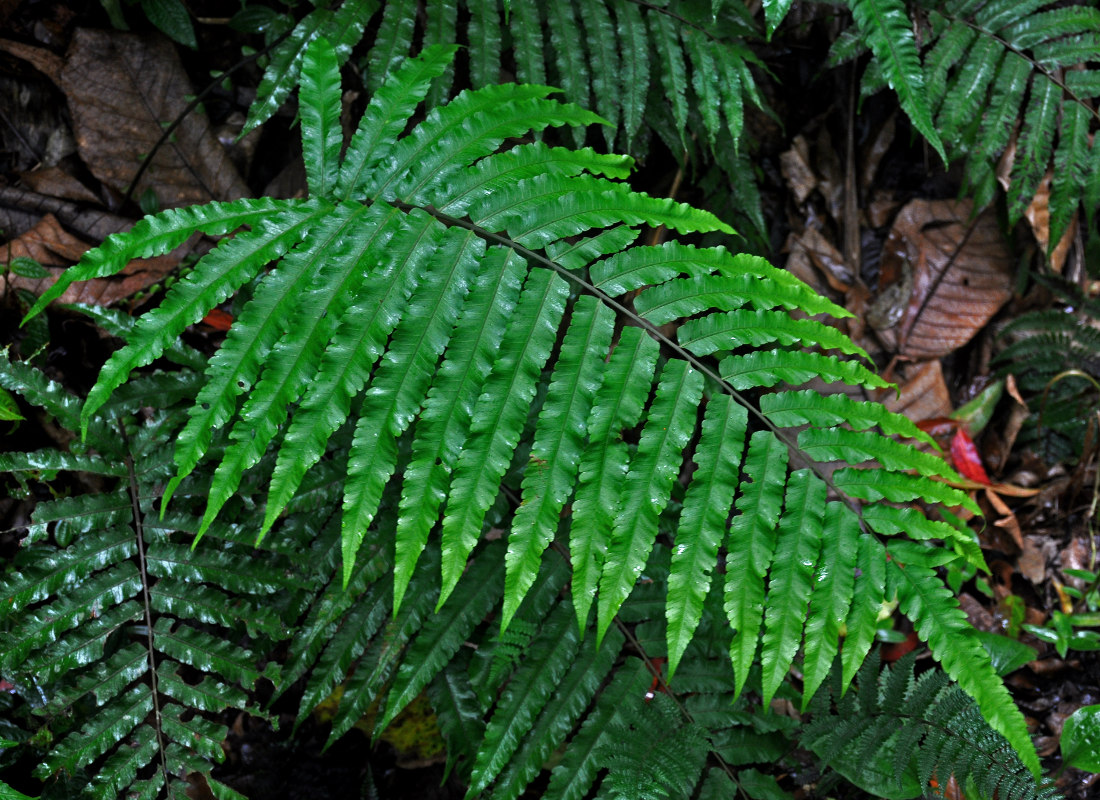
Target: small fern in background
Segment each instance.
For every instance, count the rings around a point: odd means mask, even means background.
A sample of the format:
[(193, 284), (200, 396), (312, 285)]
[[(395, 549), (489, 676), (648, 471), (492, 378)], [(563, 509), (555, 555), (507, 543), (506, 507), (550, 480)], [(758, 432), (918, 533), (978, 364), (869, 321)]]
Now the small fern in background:
[(1100, 405), (1100, 331), (1094, 323), (1100, 318), (1100, 303), (1095, 299), (1086, 297), (1079, 287), (1055, 275), (1039, 275), (1037, 280), (1054, 295), (1057, 304), (1048, 309), (1023, 314), (1002, 329), (1001, 337), (1006, 346), (997, 356), (1000, 373), (1014, 375), (1032, 413), (1018, 440), (1023, 445), (1034, 447), (1039, 455), (1051, 462), (1079, 458), (1086, 441), (1100, 433), (1096, 412)]
[[(1054, 248), (1083, 203), (1090, 225), (1100, 201), (1100, 148), (1093, 134), (1097, 127), (1096, 99), (1100, 96), (1100, 74), (1094, 66), (1100, 59), (1100, 9), (1089, 3), (1068, 4), (1031, 0), (953, 0), (922, 4), (915, 21), (911, 20), (903, 0), (848, 0), (856, 23), (854, 34), (841, 35), (834, 47), (832, 64), (849, 60), (869, 48), (875, 57), (864, 75), (864, 94), (891, 86), (914, 126), (944, 159), (965, 158), (965, 192), (979, 209), (995, 200), (999, 159), (1008, 151), (1007, 202), (1010, 225), (1018, 222), (1048, 173), (1052, 173), (1049, 201), (1050, 216), (1049, 247)], [(764, 5), (782, 17), (790, 3), (774, 0)], [(921, 34), (923, 55), (913, 34), (914, 21)]]
[[(66, 700), (70, 683), (90, 692), (123, 651), (134, 665), (110, 690), (141, 705), (105, 715), (117, 723), (44, 749), (42, 775), (65, 769), (102, 773), (100, 797), (133, 782), (150, 798), (190, 771), (208, 772), (219, 734), (207, 715), (248, 701), (246, 689), (263, 674), (281, 694), (302, 690), (298, 722), (342, 686), (331, 735), (339, 738), (376, 705), (375, 734), (425, 691), (469, 794), (515, 799), (562, 747), (545, 796), (583, 798), (603, 773), (601, 792), (624, 796), (722, 796), (735, 786), (779, 788), (750, 766), (780, 760), (799, 737), (799, 720), (771, 711), (775, 698), (828, 715), (828, 697), (852, 684), (870, 649), (882, 603), (895, 598), (949, 676), (973, 699), (964, 729), (1012, 747), (970, 766), (914, 731), (915, 698), (887, 723), (930, 753), (920, 765), (1035, 797), (1038, 764), (1024, 722), (936, 568), (960, 559), (985, 568), (975, 539), (904, 504), (974, 505), (940, 479), (958, 479), (942, 460), (911, 445), (927, 435), (881, 406), (796, 388), (810, 380), (869, 387), (888, 385), (866, 367), (867, 355), (823, 319), (848, 313), (761, 259), (678, 242), (635, 246), (643, 224), (688, 233), (731, 230), (712, 214), (629, 190), (630, 158), (553, 146), (549, 128), (606, 124), (593, 112), (551, 99), (547, 86), (494, 84), (466, 91), (440, 106), (457, 47), (430, 43), (415, 59), (388, 58), (357, 131), (342, 154), (340, 66), (360, 32), (342, 15), (369, 5), (349, 2), (336, 12), (314, 11), (292, 33), (280, 73), (262, 90), (255, 122), (300, 80), (299, 106), (310, 197), (292, 200), (250, 199), (162, 212), (87, 253), (36, 305), (37, 312), (74, 281), (116, 274), (133, 258), (164, 254), (196, 232), (227, 235), (137, 323), (88, 310), (127, 343), (111, 357), (86, 402), (67, 397), (24, 364), (3, 364), (3, 384), (81, 432), (83, 453), (7, 455), (7, 469), (101, 471), (122, 489), (38, 506), (34, 537), (57, 519), (51, 542), (25, 553), (26, 574), (5, 582), (10, 635), (41, 662), (72, 650), (83, 655), (25, 669), (23, 692), (95, 720), (106, 712)], [(207, 362), (177, 342), (181, 331), (240, 290), (234, 323), (219, 351)], [(98, 560), (83, 549), (91, 531), (105, 526), (127, 542)], [(656, 721), (679, 735), (657, 755), (647, 731)], [(879, 712), (865, 697), (876, 667), (871, 663), (856, 682), (864, 717)], [(201, 372), (141, 373), (161, 356)], [(127, 629), (147, 632), (145, 649), (125, 648)], [(212, 701), (196, 689), (216, 680), (227, 687)], [(164, 694), (176, 707), (140, 721)], [(279, 668), (266, 660), (283, 639), (287, 655)], [(178, 696), (165, 684), (175, 663), (181, 665)], [(137, 751), (116, 747), (138, 724)], [(76, 580), (76, 602), (53, 596)]]

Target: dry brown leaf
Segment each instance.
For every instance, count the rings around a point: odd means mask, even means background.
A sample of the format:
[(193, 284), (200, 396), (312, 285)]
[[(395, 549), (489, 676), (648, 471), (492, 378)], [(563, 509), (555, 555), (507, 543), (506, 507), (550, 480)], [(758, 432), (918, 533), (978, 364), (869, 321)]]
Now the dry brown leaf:
[(805, 249), (811, 260), (824, 277), (832, 289), (838, 292), (846, 293), (855, 282), (855, 277), (839, 250), (818, 230), (814, 228), (807, 228), (798, 239)]
[(893, 143), (895, 135), (896, 121), (896, 113), (889, 116), (870, 141), (863, 148), (859, 181), (861, 194), (866, 197), (870, 191), (875, 176), (883, 158)]
[[(1050, 213), (1049, 204), (1053, 171), (1047, 172), (1038, 187), (1035, 194), (1024, 213), (1041, 251), (1045, 254), (1048, 250), (1050, 233)], [(1058, 243), (1050, 254), (1050, 265), (1053, 270), (1060, 274), (1077, 229), (1077, 217), (1075, 214), (1070, 220)]]
[(898, 215), (884, 248), (883, 271), (888, 272), (888, 261), (901, 260), (895, 267), (911, 285), (907, 303), (895, 329), (899, 354), (916, 359), (938, 358), (952, 352), (970, 341), (1011, 297), (1013, 285), (1013, 260), (992, 213), (987, 210), (971, 221), (972, 204), (968, 201), (936, 200), (913, 200)]
[(985, 489), (985, 496), (989, 503), (1000, 516), (993, 524), (1007, 531), (1021, 551), (1026, 551), (1026, 545), (1018, 519), (1011, 509), (997, 493), (990, 488)]
[(809, 146), (807, 141), (802, 134), (795, 136), (790, 149), (780, 155), (780, 164), (782, 175), (790, 190), (794, 195), (799, 205), (803, 204), (817, 186), (817, 178), (810, 164)]
[[(68, 233), (52, 214), (47, 214), (31, 229), (3, 246), (0, 252), (0, 261), (6, 265), (12, 259), (21, 257), (34, 259), (51, 272), (51, 278), (32, 279), (14, 275), (0, 276), (0, 293), (11, 289), (25, 289), (38, 296), (45, 291), (67, 267), (76, 262), (92, 246)], [(185, 245), (170, 254), (154, 258), (134, 261), (118, 274), (109, 278), (96, 279), (72, 285), (57, 300), (62, 303), (84, 303), (104, 306), (125, 298), (157, 282), (176, 267), (191, 245)]]
[[(161, 36), (139, 36), (111, 31), (76, 30), (58, 81), (67, 96), (80, 155), (96, 178), (121, 193), (125, 192), (147, 154), (151, 152), (167, 126), (186, 109), (185, 96), (194, 93), (172, 45)], [(248, 188), (211, 132), (206, 116), (193, 112), (184, 118), (169, 141), (158, 149), (133, 194), (138, 198), (148, 189), (155, 191), (162, 207), (175, 207), (216, 200), (232, 200), (248, 195)]]
[(903, 365), (900, 374), (894, 375), (892, 379), (898, 384), (900, 395), (888, 390), (879, 398), (889, 410), (903, 415), (915, 422), (949, 416), (954, 411), (939, 360)]
[(17, 236), (30, 229), (46, 214), (53, 214), (68, 229), (97, 242), (103, 241), (108, 235), (129, 229), (133, 224), (133, 220), (98, 209), (90, 209), (82, 204), (34, 192), (20, 187), (0, 186), (0, 227), (8, 237)]
[(96, 204), (100, 203), (99, 198), (89, 189), (74, 177), (58, 167), (52, 166), (25, 172), (20, 175), (22, 183), (35, 192), (41, 194), (73, 201)]

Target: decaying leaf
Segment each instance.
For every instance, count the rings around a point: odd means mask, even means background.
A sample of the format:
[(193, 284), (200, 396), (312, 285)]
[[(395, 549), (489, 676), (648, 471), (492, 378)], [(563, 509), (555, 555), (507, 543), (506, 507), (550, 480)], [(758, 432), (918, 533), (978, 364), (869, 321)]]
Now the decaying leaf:
[[(147, 154), (151, 152), (167, 126), (182, 114), (193, 91), (172, 44), (160, 36), (139, 36), (111, 31), (76, 30), (60, 76), (60, 85), (67, 96), (80, 155), (98, 179), (118, 191), (125, 192)], [(248, 189), (211, 131), (206, 117), (192, 112), (182, 121), (169, 141), (157, 151), (134, 193), (135, 198), (151, 188), (166, 208), (216, 200), (232, 200), (248, 195)]]
[[(12, 241), (0, 246), (0, 262), (5, 265), (15, 258), (31, 258), (37, 261), (51, 273), (51, 278), (33, 279), (11, 274), (0, 276), (0, 293), (13, 289), (25, 289), (38, 296), (48, 288), (65, 269), (77, 261), (92, 246), (67, 232), (52, 214), (47, 214), (31, 229)], [(189, 247), (185, 245), (173, 253), (155, 258), (133, 261), (120, 273), (109, 278), (98, 279), (74, 284), (60, 297), (58, 302), (107, 305), (130, 296), (160, 280), (177, 266)]]
[(898, 395), (892, 391), (886, 392), (879, 398), (889, 410), (904, 415), (915, 422), (948, 416), (953, 408), (940, 362), (936, 360), (921, 363), (904, 365), (904, 372), (890, 376), (898, 385)]
[(938, 358), (952, 352), (970, 341), (1011, 297), (1013, 282), (1013, 260), (992, 213), (987, 210), (971, 220), (972, 204), (968, 201), (940, 200), (913, 200), (900, 211), (884, 247), (883, 272), (895, 269), (902, 279), (885, 289), (885, 293), (900, 286), (909, 288), (903, 295), (907, 298), (896, 323), (887, 326), (896, 337), (896, 350), (900, 355), (916, 359)]

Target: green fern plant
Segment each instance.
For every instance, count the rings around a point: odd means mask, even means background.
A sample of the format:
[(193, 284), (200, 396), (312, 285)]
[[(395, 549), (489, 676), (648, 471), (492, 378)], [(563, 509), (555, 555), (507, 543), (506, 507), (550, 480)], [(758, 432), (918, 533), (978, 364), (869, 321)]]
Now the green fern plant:
[[(33, 704), (32, 736), (26, 744), (42, 754), (36, 777), (60, 787), (83, 788), (94, 797), (182, 795), (182, 778), (225, 758), (220, 745), (227, 733), (217, 716), (227, 708), (251, 709), (250, 691), (260, 676), (275, 677), (256, 653), (241, 649), (233, 641), (248, 632), (258, 645), (284, 638), (286, 615), (302, 592), (289, 575), (290, 558), (272, 551), (258, 553), (242, 539), (242, 530), (227, 521), (211, 533), (219, 543), (193, 555), (188, 551), (184, 532), (198, 523), (181, 511), (171, 525), (157, 522), (152, 507), (157, 487), (170, 475), (171, 461), (164, 443), (181, 422), (182, 409), (163, 410), (176, 396), (192, 400), (199, 385), (196, 372), (157, 373), (136, 378), (89, 422), (84, 444), (74, 443), (70, 452), (0, 453), (0, 468), (26, 485), (30, 480), (49, 481), (60, 471), (78, 470), (118, 484), (111, 491), (39, 501), (11, 573), (3, 578), (0, 644), (0, 671)], [(0, 354), (0, 383), (52, 417), (64, 430), (78, 431), (82, 402), (34, 368)], [(194, 365), (198, 354), (176, 343), (166, 355)], [(117, 330), (125, 329), (126, 317), (98, 311), (97, 316)], [(144, 405), (161, 409), (141, 423), (133, 415)]]
[[(996, 197), (998, 161), (1010, 146), (1013, 150), (1007, 190), (1008, 219), (1013, 226), (1021, 217), (1051, 170), (1049, 246), (1052, 250), (1083, 203), (1090, 226), (1100, 201), (1100, 149), (1093, 134), (1097, 127), (1096, 99), (1100, 96), (1100, 72), (1089, 66), (1100, 60), (1100, 11), (1088, 2), (1068, 5), (1037, 0), (951, 0), (922, 3), (912, 20), (902, 0), (849, 0), (856, 30), (837, 38), (831, 64), (844, 63), (869, 49), (875, 57), (864, 75), (864, 94), (891, 86), (914, 126), (944, 160), (965, 158), (965, 194), (973, 198), (977, 209), (991, 203)], [(781, 19), (790, 4), (784, 0), (764, 2), (770, 19)], [(923, 58), (913, 33), (917, 26), (923, 39)]]
[(910, 653), (891, 667), (880, 670), (877, 650), (864, 663), (852, 690), (842, 697), (838, 687), (820, 693), (813, 701), (814, 720), (802, 731), (802, 742), (838, 771), (877, 796), (892, 798), (921, 797), (926, 786), (945, 786), (952, 775), (969, 796), (1012, 798), (1053, 798), (1058, 796), (1053, 786), (1037, 791), (1030, 773), (1004, 738), (989, 728), (971, 699), (938, 670), (914, 674), (915, 654)]
[(1044, 458), (1056, 460), (1077, 458), (1098, 421), (1095, 415), (1100, 396), (1100, 334), (1093, 322), (1100, 316), (1100, 304), (1085, 295), (1079, 287), (1055, 275), (1038, 275), (1037, 281), (1052, 292), (1057, 304), (1051, 308), (1022, 314), (1002, 329), (1000, 335), (1005, 346), (996, 359), (1000, 374), (1013, 374), (1033, 413), (1020, 434), (1020, 444), (1035, 447)]
[[(746, 103), (768, 112), (751, 69), (764, 67), (748, 44), (760, 38), (757, 25), (744, 5), (674, 0), (668, 3), (637, 3), (632, 0), (581, 0), (543, 4), (528, 0), (441, 0), (427, 4), (419, 15), (416, 0), (346, 0), (334, 11), (325, 7), (314, 9), (295, 25), (287, 39), (274, 49), (243, 132), (267, 121), (297, 86), (306, 49), (316, 35), (330, 39), (343, 64), (375, 15), (380, 15), (376, 35), (358, 65), (369, 90), (378, 90), (391, 70), (414, 52), (414, 40), (424, 46), (466, 43), (468, 85), (476, 89), (495, 85), (511, 73), (521, 83), (558, 85), (567, 101), (596, 110), (603, 118), (602, 137), (607, 146), (644, 157), (656, 136), (677, 156), (697, 164), (716, 164), (724, 175), (725, 192), (735, 195), (734, 209), (761, 241), (767, 238), (754, 171), (742, 144)], [(453, 94), (457, 69), (450, 63), (433, 81), (426, 96), (428, 108), (437, 106)], [(573, 139), (579, 148), (585, 140), (585, 124), (574, 126)]]
[[(912, 423), (877, 406), (795, 387), (812, 379), (876, 387), (886, 384), (858, 360), (865, 355), (832, 326), (789, 313), (841, 316), (848, 314), (762, 259), (683, 244), (633, 245), (643, 223), (688, 233), (729, 228), (711, 214), (631, 191), (623, 182), (632, 160), (527, 141), (502, 151), (502, 143), (551, 126), (599, 124), (594, 113), (548, 99), (547, 87), (502, 85), (466, 91), (411, 125), (409, 120), (453, 61), (455, 47), (432, 46), (396, 67), (379, 87), (341, 158), (339, 50), (317, 35), (301, 57), (300, 109), (310, 197), (300, 200), (251, 199), (162, 212), (91, 251), (38, 301), (37, 312), (74, 281), (114, 274), (134, 258), (166, 252), (197, 231), (227, 236), (133, 326), (100, 311), (100, 321), (126, 337), (85, 402), (65, 398), (26, 367), (4, 364), (5, 387), (43, 404), (101, 456), (51, 455), (48, 469), (107, 469), (128, 481), (118, 518), (105, 518), (110, 493), (40, 511), (41, 525), (70, 514), (88, 527), (132, 524), (125, 534), (174, 567), (140, 569), (121, 594), (99, 589), (99, 570), (132, 562), (123, 549), (108, 563), (61, 569), (45, 594), (23, 594), (10, 629), (24, 637), (66, 580), (89, 577), (85, 599), (125, 609), (154, 636), (147, 653), (245, 684), (257, 678), (272, 641), (291, 638), (283, 669), (264, 668), (282, 692), (304, 680), (300, 719), (343, 682), (333, 737), (347, 730), (379, 699), (378, 733), (415, 697), (427, 690), (471, 793), (515, 798), (563, 743), (567, 754), (550, 778), (549, 797), (582, 797), (601, 770), (638, 760), (609, 746), (619, 731), (638, 728), (626, 702), (643, 703), (651, 680), (681, 693), (685, 727), (711, 769), (633, 777), (656, 793), (682, 788), (711, 792), (758, 776), (733, 767), (779, 759), (791, 726), (750, 709), (743, 693), (810, 704), (840, 651), (840, 687), (849, 685), (870, 648), (882, 602), (895, 598), (942, 664), (1033, 771), (1038, 765), (1024, 723), (936, 568), (959, 558), (984, 567), (976, 540), (902, 503), (971, 505), (966, 496), (934, 478), (955, 476), (942, 460), (903, 441), (928, 439)], [(263, 626), (249, 630), (252, 657), (227, 644), (239, 616), (210, 617), (202, 593), (143, 609), (128, 598), (154, 596), (175, 577), (209, 589), (236, 569), (232, 593), (250, 609), (258, 593), (280, 592), (281, 603)], [(177, 342), (184, 328), (242, 288), (235, 325), (207, 364)], [(115, 420), (149, 403), (190, 402), (186, 423), (171, 411), (129, 470)], [(162, 754), (162, 784), (193, 761), (144, 735), (141, 753)], [(112, 728), (96, 748), (74, 750), (73, 767), (94, 765), (124, 734)], [(205, 374), (133, 374), (163, 355)], [(63, 528), (42, 560), (73, 558)], [(155, 699), (164, 691), (135, 674), (127, 692)], [(119, 638), (109, 638), (82, 663), (97, 671)], [(80, 681), (75, 662), (61, 662), (50, 679)], [(242, 535), (263, 545), (270, 571), (240, 543)], [(88, 623), (63, 600), (67, 623), (80, 634)], [(172, 650), (173, 621), (197, 634)], [(787, 675), (801, 649), (801, 693)], [(27, 455), (11, 467), (41, 469)], [(658, 327), (680, 320), (673, 340)], [(50, 653), (49, 636), (28, 646)], [(667, 680), (653, 660), (668, 657)], [(147, 512), (161, 498), (159, 523)]]

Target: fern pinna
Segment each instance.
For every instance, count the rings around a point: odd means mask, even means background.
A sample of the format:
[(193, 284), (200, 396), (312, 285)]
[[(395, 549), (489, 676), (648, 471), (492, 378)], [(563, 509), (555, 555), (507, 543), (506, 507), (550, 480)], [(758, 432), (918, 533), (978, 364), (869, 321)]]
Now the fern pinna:
[[(870, 387), (887, 385), (865, 365), (863, 351), (817, 317), (848, 313), (759, 258), (685, 244), (634, 245), (643, 223), (685, 232), (730, 230), (711, 214), (629, 190), (630, 159), (529, 141), (502, 150), (503, 142), (555, 126), (601, 123), (594, 113), (549, 99), (548, 87), (504, 85), (466, 91), (409, 127), (412, 115), (453, 60), (454, 46), (432, 46), (396, 67), (374, 94), (341, 158), (339, 50), (316, 36), (302, 58), (300, 112), (310, 197), (298, 200), (244, 200), (162, 212), (91, 251), (38, 301), (37, 312), (75, 281), (114, 274), (131, 259), (166, 252), (196, 232), (227, 236), (130, 329), (83, 405), (65, 412), (90, 444), (130, 387), (159, 378), (130, 375), (178, 348), (179, 333), (243, 287), (235, 323), (209, 362), (174, 447), (174, 473), (163, 490), (160, 525), (193, 534), (197, 564), (232, 522), (260, 502), (254, 531), (258, 544), (316, 535), (314, 575), (343, 566), (322, 592), (285, 611), (303, 613), (280, 684), (306, 679), (303, 714), (347, 679), (334, 736), (348, 729), (376, 698), (384, 698), (378, 729), (426, 689), (476, 793), (515, 798), (572, 729), (569, 768), (551, 778), (551, 796), (582, 797), (612, 754), (604, 745), (626, 725), (608, 692), (639, 698), (657, 668), (608, 672), (627, 651), (667, 656), (671, 686), (688, 685), (701, 662), (732, 700), (749, 687), (765, 701), (793, 694), (786, 678), (801, 649), (802, 706), (809, 704), (840, 650), (841, 685), (849, 684), (872, 644), (879, 608), (895, 596), (935, 655), (1033, 771), (1039, 767), (1022, 718), (935, 568), (959, 558), (984, 566), (974, 538), (905, 504), (974, 505), (937, 478), (957, 478), (941, 459), (903, 441), (929, 439), (910, 422), (875, 405), (795, 387), (811, 380)], [(660, 790), (735, 778), (732, 769), (721, 774), (656, 776)], [(486, 622), (500, 603), (499, 630), (521, 621), (530, 641), (498, 639)], [(740, 749), (709, 740), (728, 768)], [(505, 646), (524, 648), (510, 673), (507, 665)], [(278, 591), (277, 574), (252, 589)], [(660, 327), (681, 319), (673, 341)], [(204, 502), (198, 521), (184, 513)]]

